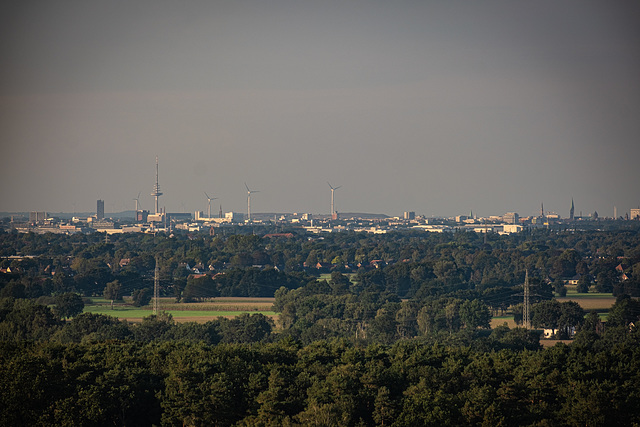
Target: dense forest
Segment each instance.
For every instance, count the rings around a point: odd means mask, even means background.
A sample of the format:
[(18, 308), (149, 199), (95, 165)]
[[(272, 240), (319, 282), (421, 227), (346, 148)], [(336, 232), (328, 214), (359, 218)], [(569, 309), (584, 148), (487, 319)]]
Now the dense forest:
[[(0, 419), (3, 425), (398, 425), (632, 425), (640, 422), (639, 333), (640, 229), (614, 231), (535, 231), (506, 236), (460, 232), (439, 234), (401, 232), (378, 235), (347, 232), (312, 237), (294, 234), (271, 236), (134, 235), (76, 235), (70, 236), (0, 233)], [(109, 316), (81, 312), (88, 297), (129, 298), (134, 304), (147, 305), (157, 265), (163, 295), (185, 303), (220, 296), (275, 296), (274, 310), (280, 313), (276, 322), (260, 314), (217, 319), (204, 323), (178, 323), (164, 312), (134, 325)], [(490, 328), (491, 316), (509, 311), (521, 322), (524, 275), (530, 276), (533, 326), (552, 329), (559, 339), (575, 335), (570, 343), (542, 349), (539, 332), (504, 326)], [(585, 313), (577, 303), (556, 301), (553, 296), (565, 293), (567, 279), (577, 280), (582, 292), (612, 292), (618, 297), (604, 324), (596, 312)]]
[[(235, 333), (219, 324), (173, 324), (169, 318), (150, 318), (138, 326), (127, 326), (111, 318), (95, 318), (82, 314), (55, 332), (49, 339), (27, 340), (3, 340), (0, 344), (0, 415), (3, 425), (275, 425), (355, 426), (360, 425), (414, 426), (419, 425), (525, 425), (582, 426), (635, 425), (640, 419), (640, 333), (625, 326), (611, 327), (601, 334), (593, 325), (583, 327), (571, 345), (558, 344), (550, 349), (539, 350), (535, 333), (518, 328), (499, 327), (488, 333), (462, 331), (400, 341), (388, 346), (378, 344), (358, 345), (342, 339), (318, 340), (306, 345), (287, 336), (275, 339), (270, 335), (252, 332), (264, 327), (259, 319), (255, 328), (237, 324)], [(228, 341), (256, 340), (253, 344)]]

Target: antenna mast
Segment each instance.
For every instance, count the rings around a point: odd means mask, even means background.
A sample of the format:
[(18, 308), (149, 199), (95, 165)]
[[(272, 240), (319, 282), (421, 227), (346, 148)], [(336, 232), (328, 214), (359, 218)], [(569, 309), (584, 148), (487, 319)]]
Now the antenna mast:
[(155, 197), (155, 214), (157, 215), (159, 212), (159, 198), (163, 193), (160, 191), (158, 177), (158, 156), (156, 156), (156, 180), (154, 188), (154, 191), (150, 194)]

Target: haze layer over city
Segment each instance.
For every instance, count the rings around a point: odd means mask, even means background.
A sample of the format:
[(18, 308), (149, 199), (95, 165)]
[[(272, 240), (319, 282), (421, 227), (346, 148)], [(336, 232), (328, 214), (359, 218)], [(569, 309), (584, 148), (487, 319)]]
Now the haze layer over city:
[(483, 216), (517, 212), (523, 216), (536, 215), (541, 207), (567, 218), (573, 198), (577, 214), (623, 215), (640, 204), (637, 174), (640, 151), (640, 7), (637, 3), (488, 1), (473, 3), (429, 2), (229, 2), (69, 2), (10, 3), (1, 7), (0, 144), (2, 155), (0, 211), (93, 212), (97, 200), (105, 200), (106, 212), (133, 211), (138, 193), (141, 208), (153, 211), (156, 155), (159, 159), (161, 202), (168, 212), (207, 211), (207, 195), (215, 198), (213, 210), (247, 212), (247, 188), (261, 192), (252, 196), (251, 211), (330, 213), (330, 185), (337, 187), (335, 211), (398, 214), (409, 210), (425, 216), (449, 216), (472, 213)]

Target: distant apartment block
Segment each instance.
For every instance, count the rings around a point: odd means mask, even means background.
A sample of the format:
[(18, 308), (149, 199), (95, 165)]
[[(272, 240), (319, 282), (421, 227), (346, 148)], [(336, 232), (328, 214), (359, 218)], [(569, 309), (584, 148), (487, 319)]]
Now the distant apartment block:
[(97, 206), (96, 215), (96, 219), (100, 220), (104, 219), (104, 200), (97, 200)]
[(146, 222), (148, 221), (149, 211), (147, 210), (140, 210), (136, 212), (136, 222)]
[(97, 219), (96, 221), (92, 221), (91, 223), (91, 227), (95, 229), (99, 229), (101, 230), (106, 229), (110, 229), (114, 228), (114, 221), (112, 221), (101, 219)]
[(44, 212), (32, 211), (29, 216), (29, 222), (32, 223), (43, 222), (46, 218), (48, 213)]
[(403, 216), (404, 220), (414, 220), (415, 218), (415, 212), (411, 211), (405, 211)]
[(151, 214), (147, 215), (147, 221), (151, 223), (152, 222), (163, 222), (165, 219), (165, 214), (163, 213), (160, 213), (156, 214)]
[(503, 216), (503, 222), (507, 223), (508, 224), (518, 224), (519, 220), (519, 216), (517, 213), (513, 212), (509, 212), (504, 215)]

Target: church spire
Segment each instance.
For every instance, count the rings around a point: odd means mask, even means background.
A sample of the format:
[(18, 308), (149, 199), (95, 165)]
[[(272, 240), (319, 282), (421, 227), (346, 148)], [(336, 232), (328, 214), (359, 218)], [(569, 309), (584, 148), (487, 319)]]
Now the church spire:
[(574, 202), (572, 197), (572, 199), (570, 211), (570, 215), (569, 217), (570, 221), (573, 221), (574, 219), (574, 213), (575, 211), (574, 206)]

